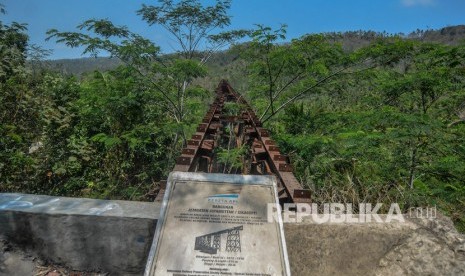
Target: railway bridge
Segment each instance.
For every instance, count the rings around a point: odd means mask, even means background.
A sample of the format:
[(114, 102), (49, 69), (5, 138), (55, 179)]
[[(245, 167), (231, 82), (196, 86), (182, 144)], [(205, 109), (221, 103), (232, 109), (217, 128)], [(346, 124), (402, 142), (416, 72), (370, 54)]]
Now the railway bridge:
[[(270, 132), (264, 128), (258, 117), (242, 95), (235, 91), (226, 80), (221, 80), (215, 91), (216, 95), (215, 99), (199, 125), (179, 157), (176, 160), (176, 164), (173, 171), (184, 172), (225, 173), (260, 175), (275, 175), (278, 181), (278, 192), (280, 203), (310, 203), (310, 191), (303, 188), (294, 176), (292, 167), (288, 156), (282, 154), (276, 143), (270, 136)], [(241, 157), (242, 168), (230, 167), (220, 161), (217, 154), (219, 149), (231, 150), (242, 148), (244, 153)], [(166, 181), (162, 181), (156, 200), (161, 202), (166, 188)]]

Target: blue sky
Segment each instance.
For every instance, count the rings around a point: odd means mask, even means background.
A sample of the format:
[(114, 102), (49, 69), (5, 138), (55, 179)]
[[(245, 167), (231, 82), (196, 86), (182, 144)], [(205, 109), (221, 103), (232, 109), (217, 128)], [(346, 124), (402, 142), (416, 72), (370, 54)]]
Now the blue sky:
[[(334, 31), (365, 30), (386, 31), (390, 33), (408, 33), (418, 28), (422, 29), (431, 28), (436, 29), (450, 25), (465, 24), (465, 0), (237, 0), (233, 0), (230, 12), (233, 18), (231, 28), (252, 28), (256, 23), (277, 27), (281, 23), (288, 24), (288, 39), (296, 38), (308, 33), (313, 33)], [(142, 3), (149, 4), (156, 4), (155, 0), (0, 0), (6, 7), (8, 15), (0, 15), (0, 20), (7, 23), (13, 21), (28, 23), (29, 33), (31, 42), (53, 51), (52, 59), (61, 58), (75, 58), (81, 56), (81, 51), (77, 49), (70, 49), (63, 45), (52, 42), (45, 42), (45, 33), (48, 29), (55, 28), (61, 31), (73, 31), (78, 24), (89, 18), (107, 18), (119, 25), (126, 25), (133, 31), (149, 38), (161, 46), (164, 52), (170, 52), (172, 43), (168, 36), (162, 30), (149, 26), (136, 15), (136, 11), (141, 7)], [(206, 0), (205, 3), (212, 3), (212, 0)]]

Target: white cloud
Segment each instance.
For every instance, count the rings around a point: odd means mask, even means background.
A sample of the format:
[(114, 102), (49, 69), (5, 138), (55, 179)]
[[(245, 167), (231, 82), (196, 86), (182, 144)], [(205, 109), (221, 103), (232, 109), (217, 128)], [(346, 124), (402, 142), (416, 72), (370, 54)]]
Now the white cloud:
[(402, 4), (407, 7), (418, 6), (430, 6), (434, 5), (435, 0), (401, 0)]

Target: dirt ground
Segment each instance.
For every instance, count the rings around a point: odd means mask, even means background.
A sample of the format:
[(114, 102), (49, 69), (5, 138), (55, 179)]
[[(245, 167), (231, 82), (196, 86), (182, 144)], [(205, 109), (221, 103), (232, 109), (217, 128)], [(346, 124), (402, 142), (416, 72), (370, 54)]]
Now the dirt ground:
[(106, 276), (109, 274), (97, 272), (89, 272), (75, 271), (68, 268), (50, 263), (34, 256), (15, 247), (6, 241), (4, 240), (0, 240), (0, 276)]

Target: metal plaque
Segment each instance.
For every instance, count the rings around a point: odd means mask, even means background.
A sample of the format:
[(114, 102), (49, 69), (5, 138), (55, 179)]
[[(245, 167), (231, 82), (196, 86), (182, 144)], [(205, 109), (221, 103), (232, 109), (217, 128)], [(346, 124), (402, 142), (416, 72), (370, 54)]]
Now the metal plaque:
[(215, 275), (286, 276), (290, 274), (281, 218), (277, 216), (269, 223), (267, 211), (271, 207), (275, 209), (278, 203), (275, 178), (271, 176), (252, 176), (174, 172), (169, 177), (160, 217), (158, 221), (155, 235), (148, 259), (145, 275), (192, 276)]

